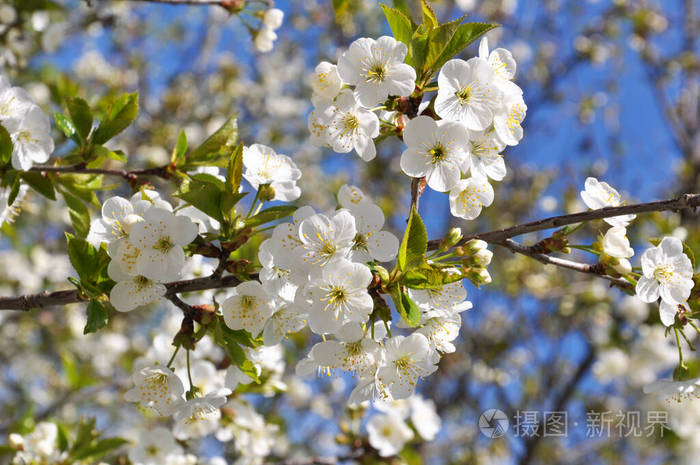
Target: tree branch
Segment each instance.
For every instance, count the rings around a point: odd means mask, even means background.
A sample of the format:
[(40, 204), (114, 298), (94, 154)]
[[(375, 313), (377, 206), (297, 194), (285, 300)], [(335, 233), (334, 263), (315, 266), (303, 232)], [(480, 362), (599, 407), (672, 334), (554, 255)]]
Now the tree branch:
[[(19, 310), (28, 311), (34, 308), (40, 308), (63, 305), (89, 300), (76, 290), (62, 290), (64, 291), (46, 292), (35, 294), (30, 294), (13, 297), (0, 297), (0, 310)], [(236, 285), (241, 282), (236, 276), (230, 275), (222, 277), (213, 277), (211, 276), (186, 280), (177, 281), (165, 284), (167, 291), (165, 297), (168, 298), (180, 293), (231, 287)], [(258, 275), (251, 275), (251, 278), (256, 279)]]
[(129, 1), (133, 2), (150, 3), (156, 3), (172, 5), (198, 5), (202, 6), (211, 5), (217, 5), (222, 7), (227, 8), (241, 4), (241, 0), (116, 0), (122, 2)]
[[(660, 201), (605, 208), (572, 214), (552, 217), (518, 225), (503, 229), (480, 233), (476, 233), (465, 235), (458, 245), (462, 245), (473, 239), (480, 239), (490, 243), (496, 244), (510, 238), (532, 232), (555, 228), (571, 224), (623, 215), (652, 212), (671, 211), (696, 208), (700, 205), (700, 194), (685, 194), (677, 198)], [(440, 245), (441, 239), (428, 241), (428, 250), (435, 250)]]
[(33, 166), (30, 171), (49, 173), (64, 173), (87, 174), (100, 174), (117, 176), (121, 176), (128, 180), (133, 180), (140, 176), (156, 176), (167, 179), (171, 176), (168, 170), (168, 165), (154, 168), (131, 170), (107, 169), (102, 169), (86, 168), (84, 164), (76, 164), (78, 165), (60, 166)]
[(510, 250), (514, 253), (518, 253), (527, 256), (547, 265), (552, 265), (584, 273), (596, 275), (609, 281), (619, 287), (632, 289), (632, 284), (622, 278), (618, 278), (605, 274), (603, 270), (596, 265), (587, 264), (559, 258), (536, 252), (530, 247), (524, 246), (510, 239), (506, 239), (500, 242), (494, 243)]

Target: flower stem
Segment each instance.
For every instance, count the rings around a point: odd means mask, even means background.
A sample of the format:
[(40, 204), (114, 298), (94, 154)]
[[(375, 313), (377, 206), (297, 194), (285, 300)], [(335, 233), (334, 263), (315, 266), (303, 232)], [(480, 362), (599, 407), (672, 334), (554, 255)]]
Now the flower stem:
[(196, 390), (193, 383), (191, 375), (190, 353), (190, 349), (187, 349), (186, 355), (187, 371), (188, 379), (190, 388), (188, 394), (192, 397), (194, 397), (195, 391)]
[(170, 369), (177, 354), (181, 346), (179, 344), (175, 349), (166, 367)]
[(683, 356), (680, 339), (679, 332), (678, 328), (674, 327), (674, 330), (676, 342), (678, 348), (679, 358), (679, 364), (682, 368), (686, 368), (683, 360)]
[(252, 203), (250, 207), (250, 209), (246, 217), (247, 218), (249, 218), (253, 212), (254, 207), (255, 208), (260, 196), (259, 189), (256, 192), (255, 196)]
[(700, 328), (699, 328), (690, 320), (688, 318), (687, 322), (699, 333), (700, 333)]

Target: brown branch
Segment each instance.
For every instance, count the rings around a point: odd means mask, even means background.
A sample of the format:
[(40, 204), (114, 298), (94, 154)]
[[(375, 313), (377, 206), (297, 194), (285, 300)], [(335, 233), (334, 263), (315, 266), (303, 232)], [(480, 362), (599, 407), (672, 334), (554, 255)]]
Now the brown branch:
[(33, 166), (30, 171), (49, 173), (63, 173), (86, 174), (98, 174), (118, 176), (123, 177), (128, 180), (133, 180), (140, 176), (156, 176), (167, 179), (171, 176), (168, 170), (168, 165), (154, 168), (131, 170), (109, 169), (104, 169), (86, 168), (84, 164), (76, 164), (78, 165), (60, 166)]
[(583, 273), (596, 275), (611, 282), (618, 287), (627, 288), (632, 288), (632, 284), (622, 278), (618, 278), (605, 274), (603, 270), (598, 265), (594, 265), (582, 263), (550, 256), (545, 254), (534, 251), (533, 248), (521, 245), (511, 239), (506, 239), (500, 242), (495, 243), (510, 250), (514, 253), (518, 253), (527, 256), (547, 265), (552, 265), (572, 270)]
[[(46, 292), (10, 297), (0, 297), (0, 310), (19, 310), (28, 311), (34, 308), (41, 308), (55, 306), (59, 306), (89, 300), (76, 290), (63, 290), (54, 292)], [(168, 298), (180, 293), (222, 288), (233, 287), (241, 282), (236, 276), (230, 275), (222, 277), (213, 277), (211, 276), (186, 280), (177, 281), (165, 284), (167, 291), (165, 297)], [(258, 275), (252, 275), (251, 278), (256, 279)]]
[[(552, 217), (518, 225), (503, 229), (480, 233), (476, 233), (465, 235), (458, 245), (462, 245), (473, 239), (479, 239), (496, 244), (510, 238), (529, 233), (593, 220), (613, 217), (622, 215), (652, 212), (673, 211), (697, 208), (700, 204), (700, 194), (685, 194), (677, 198), (660, 201), (628, 205), (617, 207), (609, 207), (572, 214)], [(441, 239), (428, 241), (428, 250), (438, 249)]]

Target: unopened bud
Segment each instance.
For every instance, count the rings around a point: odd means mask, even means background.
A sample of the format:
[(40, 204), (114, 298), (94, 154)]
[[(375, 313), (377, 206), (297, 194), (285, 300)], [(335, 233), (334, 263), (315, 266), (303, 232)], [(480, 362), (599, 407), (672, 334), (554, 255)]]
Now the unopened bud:
[(441, 242), (439, 246), (439, 251), (444, 252), (457, 244), (461, 240), (463, 236), (460, 228), (454, 227), (456, 228), (452, 228)]
[(388, 283), (390, 279), (389, 273), (387, 269), (381, 266), (377, 265), (374, 268), (374, 269), (379, 277), (383, 283)]
[(490, 274), (486, 268), (472, 268), (467, 274), (467, 278), (477, 287), (484, 284), (488, 284), (492, 282)]
[(474, 255), (480, 250), (486, 249), (488, 245), (485, 241), (478, 239), (472, 239), (466, 243), (463, 247), (464, 253), (466, 255)]
[(258, 190), (259, 194), (259, 198), (263, 201), (270, 201), (274, 199), (275, 195), (275, 191), (273, 187), (269, 184), (260, 185)]
[(630, 273), (632, 270), (631, 264), (628, 259), (620, 258), (622, 259), (618, 259), (618, 264), (613, 266), (613, 267), (619, 274), (624, 275)]
[(491, 262), (493, 254), (490, 250), (486, 249), (482, 249), (475, 254), (473, 258), (476, 265), (484, 266), (488, 266)]
[(14, 450), (23, 450), (24, 446), (24, 440), (22, 436), (16, 433), (12, 433), (9, 435), (8, 442), (10, 447)]

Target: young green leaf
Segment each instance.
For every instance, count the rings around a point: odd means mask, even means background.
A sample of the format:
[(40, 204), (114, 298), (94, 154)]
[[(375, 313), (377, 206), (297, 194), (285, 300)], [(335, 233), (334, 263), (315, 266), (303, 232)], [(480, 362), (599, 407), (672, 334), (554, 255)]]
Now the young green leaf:
[(239, 143), (231, 155), (227, 166), (226, 181), (226, 191), (235, 194), (239, 192), (242, 180), (243, 164), (243, 157), (242, 153), (243, 149), (243, 144)]
[(257, 372), (253, 364), (247, 357), (241, 345), (245, 345), (249, 347), (255, 347), (259, 346), (246, 330), (232, 330), (225, 325), (222, 318), (218, 318), (214, 327), (214, 338), (217, 344), (223, 347), (230, 361), (233, 365), (238, 366), (241, 371), (253, 379), (256, 383), (260, 382)]
[(103, 144), (127, 128), (136, 118), (138, 114), (138, 92), (124, 94), (118, 97), (113, 103), (108, 113), (95, 131), (93, 137), (94, 144)]
[(175, 147), (173, 149), (171, 156), (171, 163), (173, 163), (177, 166), (181, 164), (181, 162), (185, 160), (188, 144), (186, 134), (183, 129), (179, 134)]
[(429, 30), (433, 28), (438, 27), (438, 21), (434, 11), (432, 7), (427, 0), (421, 0), (421, 9), (422, 11), (423, 23), (426, 27)]
[(127, 158), (126, 154), (120, 150), (113, 151), (101, 145), (97, 145), (93, 147), (93, 149), (95, 154), (99, 157), (104, 157), (109, 158), (126, 164)]
[(421, 312), (419, 308), (415, 303), (408, 295), (407, 293), (403, 292), (401, 293), (402, 305), (406, 314), (404, 318), (409, 325), (409, 326), (413, 327), (417, 326), (420, 322), (421, 318)]
[(64, 134), (68, 138), (72, 138), (76, 133), (76, 128), (72, 121), (67, 117), (61, 113), (55, 112), (54, 115), (55, 120), (58, 127)]
[(98, 277), (109, 262), (110, 258), (102, 248), (98, 249), (94, 247), (84, 239), (76, 237), (69, 233), (65, 233), (68, 246), (68, 254), (70, 262), (80, 278), (81, 282), (94, 282)]
[(237, 143), (238, 138), (237, 115), (233, 115), (213, 134), (187, 156), (185, 164), (185, 170), (199, 166), (226, 166), (229, 160), (229, 156)]
[(41, 194), (51, 200), (56, 200), (54, 189), (51, 179), (42, 175), (41, 173), (33, 171), (26, 171), (21, 173), (21, 177), (28, 185)]
[(0, 125), (0, 166), (8, 165), (11, 161), (13, 150), (13, 144), (10, 135), (4, 126)]
[(290, 216), (296, 211), (297, 207), (290, 205), (282, 205), (280, 206), (276, 206), (263, 210), (256, 215), (246, 220), (246, 227), (252, 228), (264, 224), (283, 218)]
[(477, 39), (487, 32), (499, 26), (495, 24), (483, 23), (476, 23), (471, 23), (460, 24), (456, 29), (448, 42), (443, 49), (441, 53), (433, 63), (433, 70), (437, 71), (448, 61), (456, 56)]
[(199, 174), (194, 176), (184, 185), (182, 191), (175, 195), (184, 200), (201, 211), (220, 222), (223, 221), (221, 206), (222, 193), (224, 188), (224, 183), (213, 176), (204, 174)]
[(399, 10), (383, 4), (380, 4), (391, 29), (393, 35), (395, 39), (407, 45), (410, 45), (413, 32), (412, 20)]
[(90, 226), (90, 216), (89, 211), (82, 201), (67, 192), (63, 192), (62, 194), (69, 209), (69, 215), (74, 228), (78, 237), (85, 238), (89, 232)]
[(406, 229), (399, 248), (397, 260), (397, 266), (399, 270), (404, 271), (414, 267), (420, 266), (425, 260), (425, 255), (427, 248), (427, 233), (423, 222), (414, 205), (413, 204)]
[(394, 8), (402, 13), (407, 17), (410, 19), (412, 16), (410, 8), (406, 0), (393, 0), (393, 4)]
[(75, 97), (77, 98), (69, 98), (66, 102), (69, 114), (76, 129), (82, 140), (86, 140), (87, 139), (92, 128), (93, 116), (89, 106), (86, 101), (81, 98)]
[(107, 310), (100, 301), (92, 299), (87, 307), (87, 320), (83, 334), (87, 334), (92, 333), (106, 326), (109, 318), (109, 315)]

